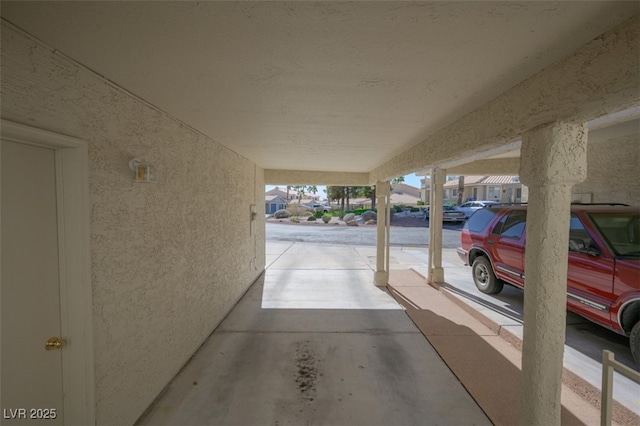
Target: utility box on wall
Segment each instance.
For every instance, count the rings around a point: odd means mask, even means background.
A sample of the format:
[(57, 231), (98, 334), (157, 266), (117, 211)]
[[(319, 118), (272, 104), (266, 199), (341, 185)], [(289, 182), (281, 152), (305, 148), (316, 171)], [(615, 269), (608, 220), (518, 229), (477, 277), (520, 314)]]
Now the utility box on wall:
[(249, 215), (250, 225), (250, 236), (254, 236), (255, 234), (256, 221), (257, 217), (256, 206), (255, 204), (251, 204), (250, 207)]

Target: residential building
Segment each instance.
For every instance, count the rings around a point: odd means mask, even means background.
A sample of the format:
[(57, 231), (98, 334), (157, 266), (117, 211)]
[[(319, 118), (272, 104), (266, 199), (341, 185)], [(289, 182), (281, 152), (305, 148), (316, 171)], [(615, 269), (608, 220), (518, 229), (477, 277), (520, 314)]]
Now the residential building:
[(289, 202), (289, 201), (279, 195), (265, 195), (265, 210), (266, 214), (272, 214), (279, 210), (285, 209)]
[(429, 203), (431, 191), (431, 181), (430, 176), (426, 176), (424, 175), (429, 172), (422, 171), (415, 174), (419, 176), (424, 176), (423, 178), (420, 179), (421, 184), (420, 191), (420, 196), (422, 200), (424, 200), (426, 205), (430, 204)]
[(287, 191), (286, 187), (282, 188), (277, 186), (266, 192), (265, 193), (266, 196), (276, 195), (290, 202), (296, 200), (300, 200), (302, 204), (310, 202), (316, 202), (320, 200), (320, 195), (306, 192), (301, 196), (299, 192), (291, 188)]
[(425, 201), (421, 198), (420, 189), (416, 187), (400, 182), (402, 183), (398, 183), (392, 184), (390, 199), (392, 205), (407, 206), (417, 206), (419, 201)]
[[(420, 194), (420, 188), (415, 187), (404, 183), (392, 184), (390, 199), (392, 205), (405, 206), (417, 206), (419, 201), (422, 201)], [(350, 200), (350, 205), (352, 209), (371, 208), (372, 202), (370, 198), (361, 197)]]
[[(489, 200), (507, 203), (513, 203), (526, 202), (527, 191), (522, 185), (518, 176), (470, 176), (464, 176), (464, 191), (462, 201), (473, 200)], [(445, 182), (444, 187), (444, 203), (457, 202), (459, 197), (459, 178), (454, 178)]]

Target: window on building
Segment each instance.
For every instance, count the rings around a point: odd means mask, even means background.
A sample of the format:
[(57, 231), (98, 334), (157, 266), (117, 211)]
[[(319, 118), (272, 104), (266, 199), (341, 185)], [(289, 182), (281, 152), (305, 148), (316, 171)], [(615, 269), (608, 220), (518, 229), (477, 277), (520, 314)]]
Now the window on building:
[(492, 199), (500, 199), (501, 195), (501, 191), (500, 187), (488, 187), (487, 194), (487, 198), (491, 200)]

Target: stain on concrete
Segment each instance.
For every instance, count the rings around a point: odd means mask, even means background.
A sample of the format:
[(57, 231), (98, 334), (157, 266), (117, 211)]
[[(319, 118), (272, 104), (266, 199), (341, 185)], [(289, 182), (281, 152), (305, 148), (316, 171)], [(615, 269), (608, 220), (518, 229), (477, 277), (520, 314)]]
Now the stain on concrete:
[(295, 378), (295, 382), (300, 392), (300, 396), (303, 401), (311, 402), (316, 398), (317, 390), (316, 386), (318, 378), (322, 376), (318, 371), (319, 360), (317, 354), (313, 349), (308, 340), (296, 343), (296, 351), (295, 356), (297, 368)]

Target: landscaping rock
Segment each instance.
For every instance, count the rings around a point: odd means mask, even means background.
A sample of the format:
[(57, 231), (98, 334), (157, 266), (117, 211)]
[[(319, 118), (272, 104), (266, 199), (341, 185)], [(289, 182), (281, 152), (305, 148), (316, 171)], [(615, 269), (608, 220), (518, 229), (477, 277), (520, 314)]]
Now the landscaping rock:
[(355, 217), (355, 214), (351, 213), (344, 215), (343, 221), (346, 223), (352, 221), (354, 221)]
[(375, 225), (377, 224), (377, 220), (373, 219), (370, 219), (368, 220), (363, 224), (368, 225)]
[(358, 226), (358, 223), (354, 220), (350, 220), (352, 221), (347, 221), (346, 224), (348, 226)]
[(366, 222), (370, 220), (377, 220), (377, 213), (373, 211), (370, 210), (368, 211), (363, 212), (361, 216), (362, 220)]
[(283, 210), (277, 210), (273, 215), (276, 219), (287, 218), (288, 218), (292, 215), (286, 210), (282, 209)]

